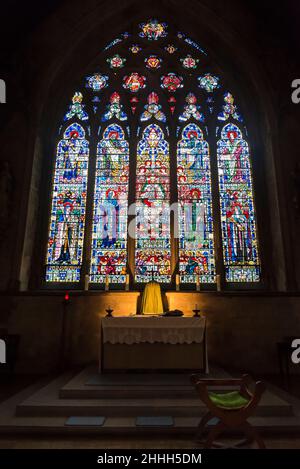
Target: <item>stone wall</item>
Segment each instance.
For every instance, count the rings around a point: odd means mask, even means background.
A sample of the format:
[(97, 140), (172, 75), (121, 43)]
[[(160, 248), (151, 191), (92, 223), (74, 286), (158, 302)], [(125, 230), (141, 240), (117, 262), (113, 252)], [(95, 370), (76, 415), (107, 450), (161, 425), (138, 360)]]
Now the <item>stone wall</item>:
[[(296, 17), (286, 4), (284, 11), (272, 2), (270, 7), (264, 2), (230, 0), (230, 6), (224, 9), (224, 2), (205, 0), (144, 0), (142, 5), (136, 0), (116, 0), (112, 5), (104, 1), (86, 0), (69, 1), (65, 0), (41, 21), (37, 21), (36, 27), (17, 41), (13, 33), (14, 25), (4, 24), (15, 44), (10, 41), (7, 47), (12, 47), (7, 56), (7, 104), (0, 107), (1, 166), (8, 162), (10, 191), (4, 201), (0, 197), (1, 213), (9, 210), (10, 215), (0, 239), (0, 257), (4, 267), (0, 269), (0, 291), (38, 288), (45, 254), (45, 239), (48, 223), (50, 181), (53, 153), (50, 149), (56, 135), (60, 117), (79, 81), (92, 64), (97, 63), (100, 50), (122, 31), (150, 17), (162, 18), (187, 33), (206, 48), (230, 86), (237, 91), (237, 98), (247, 113), (247, 125), (251, 139), (256, 186), (261, 189), (257, 202), (258, 224), (265, 276), (270, 290), (281, 291), (294, 291), (300, 288), (299, 207), (297, 203), (299, 180), (294, 174), (298, 160), (298, 134), (300, 107), (291, 102), (291, 81), (297, 77), (299, 55), (296, 51), (297, 42), (293, 40), (292, 34), (296, 29)], [(288, 17), (292, 25), (286, 24)]]
[[(179, 308), (187, 315), (191, 315), (195, 305), (198, 304), (207, 317), (208, 331), (208, 350), (210, 360), (222, 366), (257, 373), (278, 373), (278, 361), (275, 343), (287, 336), (300, 336), (300, 296), (237, 294), (166, 292), (169, 309)], [(53, 370), (57, 367), (59, 360), (63, 306), (63, 294), (45, 294), (34, 295), (2, 296), (2, 304), (6, 313), (6, 319), (1, 326), (8, 327), (9, 333), (21, 334), (20, 354), (17, 366), (17, 371), (28, 373), (44, 373)], [(70, 294), (70, 302), (67, 312), (66, 348), (67, 364), (72, 365), (82, 365), (99, 360), (99, 341), (100, 319), (105, 313), (107, 306), (112, 306), (115, 315), (127, 315), (137, 312), (139, 292), (78, 293)]]

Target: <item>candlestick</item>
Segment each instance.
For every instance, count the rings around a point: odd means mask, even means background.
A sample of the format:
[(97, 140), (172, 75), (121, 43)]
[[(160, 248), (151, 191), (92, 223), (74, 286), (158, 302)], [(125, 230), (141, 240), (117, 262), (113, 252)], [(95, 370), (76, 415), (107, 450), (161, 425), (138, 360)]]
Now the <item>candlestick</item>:
[(126, 274), (125, 290), (125, 291), (129, 291), (129, 274)]
[(220, 292), (222, 288), (221, 283), (221, 276), (219, 273), (216, 277), (217, 283), (217, 291)]
[(109, 305), (108, 308), (106, 310), (107, 314), (106, 317), (113, 317), (112, 313), (113, 311), (113, 310)]
[(200, 309), (198, 308), (198, 304), (196, 304), (195, 307), (194, 311), (193, 309), (194, 315), (194, 317), (199, 317)]
[(89, 275), (86, 274), (85, 276), (84, 283), (84, 290), (87, 291), (88, 291), (89, 287)]
[(106, 275), (105, 280), (105, 291), (109, 291), (109, 277), (110, 276)]
[(180, 275), (178, 274), (176, 274), (176, 291), (179, 291), (180, 289)]
[(196, 275), (196, 291), (200, 291), (200, 276), (198, 275)]

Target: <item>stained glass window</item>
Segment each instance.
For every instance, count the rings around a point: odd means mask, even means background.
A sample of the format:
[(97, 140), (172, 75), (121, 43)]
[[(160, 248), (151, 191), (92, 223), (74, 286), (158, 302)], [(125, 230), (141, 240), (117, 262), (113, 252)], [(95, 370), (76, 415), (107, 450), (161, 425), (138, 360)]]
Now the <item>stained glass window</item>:
[(171, 72), (166, 75), (161, 77), (161, 87), (171, 93), (183, 87), (183, 79), (182, 77), (177, 75), (176, 73)]
[[(258, 282), (261, 278), (248, 137), (238, 102), (233, 94), (224, 88), (222, 73), (201, 45), (192, 38), (159, 19), (153, 18), (132, 26), (132, 30), (120, 34), (104, 47), (96, 61), (96, 69), (90, 69), (84, 77), (62, 117), (62, 125), (59, 129), (60, 140), (56, 148), (56, 155), (46, 267), (46, 282), (79, 282), (88, 273), (94, 288), (101, 288), (106, 280), (123, 288), (126, 274), (137, 283), (144, 283), (153, 279), (161, 283), (174, 282), (178, 272), (183, 285), (201, 283), (211, 288), (210, 284), (216, 282), (214, 235), (222, 232), (222, 245), (218, 249), (218, 273), (229, 283)], [(136, 199), (136, 206), (132, 210), (134, 235), (128, 229), (128, 201)], [(175, 216), (170, 224), (170, 192), (172, 203), (178, 203), (178, 210), (172, 205)], [(136, 239), (130, 242), (131, 254), (127, 255), (127, 242), (132, 236)], [(169, 177), (175, 169), (177, 160), (177, 177)], [(175, 144), (168, 153), (170, 142)], [(129, 153), (131, 157), (129, 176)], [(87, 194), (89, 202), (86, 209)]]
[(86, 78), (86, 87), (91, 89), (96, 92), (99, 91), (108, 86), (108, 76), (99, 74), (95, 74)]
[(155, 55), (151, 55), (145, 59), (145, 63), (147, 68), (149, 69), (156, 70), (160, 68), (161, 67), (162, 59)]
[(126, 58), (122, 58), (119, 54), (117, 54), (112, 57), (107, 59), (108, 65), (109, 63), (110, 68), (114, 69), (123, 68), (127, 59)]
[(196, 283), (197, 279), (202, 283), (215, 283), (215, 270), (212, 201), (209, 148), (208, 143), (204, 140), (202, 131), (196, 124), (190, 123), (182, 130), (182, 139), (178, 142), (177, 153), (178, 190), (179, 212), (179, 270), (181, 282), (186, 283)]
[(189, 93), (185, 99), (187, 104), (184, 107), (183, 113), (179, 115), (179, 120), (182, 122), (188, 121), (191, 117), (198, 121), (204, 122), (205, 119), (203, 114), (200, 111), (200, 107), (197, 103), (197, 99), (195, 95), (193, 93)]
[(162, 283), (167, 283), (171, 281), (170, 259), (171, 255), (170, 248), (170, 225), (169, 202), (170, 183), (169, 178), (169, 143), (165, 140), (163, 130), (157, 124), (151, 124), (144, 130), (137, 149), (137, 172), (136, 195), (136, 242), (135, 265), (135, 277), (137, 282), (147, 282), (151, 280), (155, 280)]
[(157, 40), (166, 36), (167, 34), (166, 30), (168, 26), (167, 25), (166, 23), (160, 23), (155, 19), (150, 19), (147, 23), (143, 23), (139, 26), (142, 30), (140, 33), (140, 37), (146, 38), (151, 41), (152, 40)]
[(135, 72), (129, 75), (124, 77), (123, 81), (123, 85), (124, 89), (128, 90), (133, 93), (135, 93), (142, 89), (146, 87), (146, 77)]
[(110, 283), (125, 283), (127, 255), (127, 230), (129, 155), (129, 146), (125, 138), (123, 129), (118, 124), (111, 124), (104, 130), (103, 139), (98, 143), (97, 152), (95, 184), (93, 217), (92, 238), (91, 271), (90, 276), (91, 282), (104, 283), (107, 275)]
[(181, 62), (183, 67), (187, 69), (196, 69), (199, 61), (199, 59), (196, 59), (191, 56), (192, 55), (188, 55), (184, 58), (180, 59)]
[(203, 76), (199, 77), (198, 76), (199, 86), (199, 87), (205, 90), (209, 93), (215, 92), (213, 91), (218, 88), (219, 88), (219, 77), (214, 76), (208, 73)]
[(256, 282), (260, 280), (260, 273), (257, 242), (256, 224), (249, 151), (248, 143), (243, 138), (242, 132), (238, 126), (231, 123), (224, 126), (221, 133), (221, 138), (217, 144), (219, 182), (219, 186), (221, 202), (221, 219), (223, 243), (223, 251), (226, 274), (226, 280), (229, 282)]
[(85, 104), (82, 104), (83, 99), (83, 95), (79, 92), (75, 92), (75, 93), (72, 99), (72, 103), (69, 107), (69, 111), (65, 114), (64, 121), (67, 121), (73, 119), (71, 118), (77, 117), (79, 120), (84, 121), (88, 120), (88, 115), (84, 108), (85, 108)]
[(102, 122), (105, 122), (113, 118), (114, 118), (121, 121), (125, 121), (127, 120), (127, 116), (125, 112), (123, 110), (123, 106), (124, 105), (120, 104), (121, 99), (120, 95), (116, 92), (115, 92), (111, 95), (110, 100), (110, 102), (108, 106), (106, 111), (101, 118)]
[(159, 103), (159, 99), (158, 95), (154, 92), (152, 92), (148, 97), (148, 104), (144, 107), (145, 109), (140, 118), (141, 121), (147, 121), (153, 118), (157, 120), (162, 122), (166, 122), (166, 117), (164, 113), (161, 111), (162, 107)]
[(80, 282), (85, 219), (87, 184), (88, 163), (89, 159), (89, 144), (85, 137), (85, 131), (81, 125), (74, 123), (67, 128), (57, 146), (55, 169), (54, 177), (49, 235), (46, 265), (46, 280), (52, 282)]

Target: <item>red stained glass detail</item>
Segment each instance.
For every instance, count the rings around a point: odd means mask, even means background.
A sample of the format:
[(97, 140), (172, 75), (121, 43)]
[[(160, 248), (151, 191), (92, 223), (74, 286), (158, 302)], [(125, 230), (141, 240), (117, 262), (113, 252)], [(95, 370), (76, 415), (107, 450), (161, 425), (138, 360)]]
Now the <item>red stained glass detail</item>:
[(174, 92), (178, 89), (183, 87), (183, 78), (174, 73), (168, 73), (168, 74), (161, 77), (161, 87), (169, 92)]
[(145, 88), (146, 84), (146, 77), (138, 74), (139, 73), (134, 72), (129, 75), (124, 77), (123, 82), (123, 87), (128, 90), (132, 92), (136, 92), (140, 90), (141, 89)]

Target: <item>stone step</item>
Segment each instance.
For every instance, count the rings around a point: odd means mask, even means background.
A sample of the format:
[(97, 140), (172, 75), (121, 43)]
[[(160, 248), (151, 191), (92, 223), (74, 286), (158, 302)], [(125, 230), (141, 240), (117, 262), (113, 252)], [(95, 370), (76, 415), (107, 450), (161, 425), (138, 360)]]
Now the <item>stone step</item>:
[[(99, 415), (121, 417), (145, 415), (170, 415), (174, 417), (186, 417), (201, 416), (206, 411), (206, 407), (197, 396), (173, 395), (174, 389), (184, 388), (184, 392), (192, 389), (186, 376), (164, 375), (156, 377), (152, 376), (150, 381), (156, 383), (156, 387), (161, 393), (161, 388), (166, 392), (164, 397), (149, 396), (148, 389), (150, 383), (138, 385), (138, 381), (143, 384), (145, 378), (150, 380), (149, 375), (136, 376), (114, 375), (110, 378), (106, 375), (100, 377), (103, 388), (105, 382), (108, 390), (119, 387), (121, 391), (126, 388), (126, 393), (130, 392), (130, 387), (139, 388), (139, 397), (134, 396), (129, 397), (121, 396), (117, 398), (107, 397), (100, 397), (93, 395), (97, 390), (93, 390), (95, 386), (86, 386), (86, 376), (81, 372), (76, 376), (64, 375), (57, 378), (34, 393), (16, 406), (16, 415), (37, 417), (44, 416), (95, 416)], [(256, 416), (265, 417), (265, 416), (284, 417), (293, 415), (292, 405), (267, 390), (263, 396), (256, 412)], [(74, 389), (79, 391), (86, 388), (90, 389), (92, 394), (83, 398), (79, 396), (70, 398), (61, 398), (61, 393), (68, 392)], [(96, 380), (96, 389), (99, 381)], [(173, 384), (167, 386), (168, 382)], [(162, 382), (162, 387), (158, 384)]]
[(59, 392), (59, 397), (62, 399), (101, 399), (105, 398), (116, 399), (120, 399), (128, 398), (132, 399), (137, 398), (164, 398), (171, 394), (173, 398), (185, 398), (183, 397), (197, 398), (197, 394), (195, 390), (192, 386), (172, 386), (171, 390), (169, 386), (151, 386), (153, 385), (145, 386), (119, 386), (107, 385), (105, 386), (89, 386), (69, 387), (69, 386), (61, 388)]
[[(63, 435), (74, 434), (124, 435), (133, 434), (166, 435), (174, 433), (190, 436), (192, 440), (199, 422), (201, 412), (206, 409), (197, 402), (198, 415), (190, 413), (195, 405), (191, 399), (126, 399), (119, 401), (119, 399), (82, 399), (78, 400), (66, 399), (59, 399), (59, 391), (74, 379), (70, 373), (66, 373), (44, 386), (45, 382), (33, 385), (0, 404), (0, 433), (5, 434), (59, 434)], [(300, 431), (300, 418), (293, 415), (292, 405), (288, 403), (293, 401), (290, 396), (280, 394), (281, 398), (277, 397), (278, 393), (270, 386), (271, 392), (267, 392), (264, 396), (257, 415), (249, 420), (261, 433), (286, 435)], [(136, 427), (135, 420), (137, 413), (141, 416), (147, 415), (144, 405), (148, 402), (149, 415), (172, 415), (174, 419), (174, 427)], [(71, 427), (65, 426), (66, 419), (71, 415), (103, 415), (107, 417), (102, 427)], [(126, 405), (130, 400), (132, 404), (130, 409), (131, 415), (126, 409)], [(185, 413), (182, 415), (175, 415), (178, 408)], [(175, 408), (174, 415), (171, 406), (176, 404), (181, 406)], [(123, 410), (124, 414), (118, 415), (117, 411)], [(69, 404), (67, 412), (63, 413), (67, 404)], [(109, 404), (112, 408), (105, 408), (105, 404)], [(103, 407), (98, 407), (100, 402)], [(158, 409), (162, 413), (157, 413)]]
[(16, 413), (17, 416), (68, 416), (81, 415), (90, 416), (100, 415), (107, 416), (127, 416), (150, 415), (193, 416), (201, 416), (205, 411), (205, 406), (201, 403), (199, 399), (180, 399), (156, 398), (152, 399), (148, 398), (134, 399), (69, 399), (49, 398), (45, 400), (38, 400), (34, 398), (30, 398), (17, 406)]
[[(98, 415), (123, 417), (124, 416), (153, 415), (166, 415), (186, 417), (201, 416), (206, 411), (206, 407), (197, 396), (193, 397), (176, 397), (172, 395), (172, 386), (167, 391), (164, 397), (149, 397), (145, 386), (145, 396), (137, 398), (136, 397), (104, 398), (60, 398), (60, 393), (66, 382), (61, 387), (61, 380), (58, 379), (34, 393), (34, 394), (17, 405), (16, 412), (17, 416), (67, 416), (78, 415), (93, 416)], [(256, 416), (270, 416), (281, 417), (293, 415), (292, 405), (272, 393), (266, 391), (257, 409)], [(141, 394), (143, 390), (141, 386)]]
[[(124, 435), (135, 434), (139, 435), (143, 434), (150, 435), (168, 435), (172, 434), (189, 435), (192, 440), (196, 432), (199, 421), (199, 417), (174, 417), (174, 426), (170, 427), (137, 427), (135, 424), (135, 417), (108, 417), (103, 426), (99, 427), (73, 427), (65, 426), (67, 416), (49, 417), (14, 417), (5, 421), (1, 418), (0, 427), (0, 433), (8, 435), (16, 433), (21, 434), (42, 434), (46, 435), (55, 434), (66, 435), (70, 434), (91, 435), (97, 434), (104, 435)], [(281, 436), (285, 435), (298, 434), (300, 429), (300, 417), (291, 416), (289, 417), (254, 417), (249, 419), (249, 422), (263, 435), (279, 434)]]

